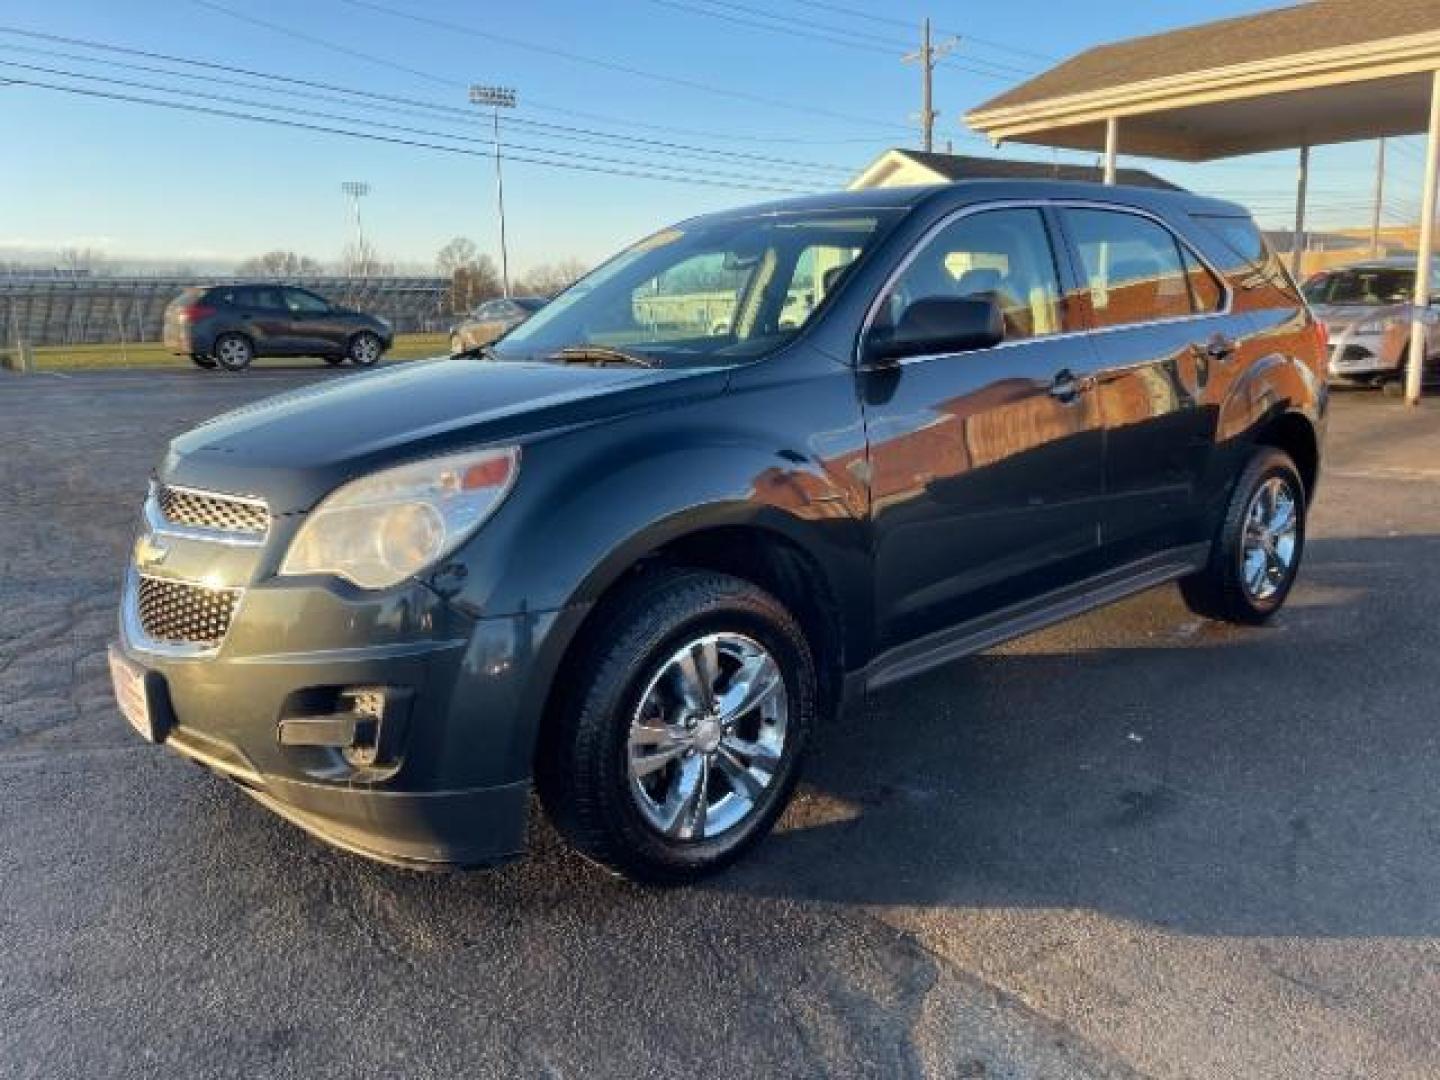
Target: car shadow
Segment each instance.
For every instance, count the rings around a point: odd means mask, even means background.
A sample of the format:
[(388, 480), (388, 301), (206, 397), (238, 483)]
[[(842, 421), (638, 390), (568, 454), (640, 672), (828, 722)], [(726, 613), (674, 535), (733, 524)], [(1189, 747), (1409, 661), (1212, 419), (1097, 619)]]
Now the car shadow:
[(1252, 631), (1199, 622), (1166, 590), (951, 666), (875, 697), (826, 732), (807, 768), (807, 785), (778, 832), (753, 857), (708, 887), (727, 892), (847, 905), (1087, 908), (1192, 934), (1353, 936), (1436, 934), (1440, 922), (1440, 802), (1434, 797), (1440, 765), (1433, 625), (1440, 588), (1423, 570), (1440, 566), (1440, 537), (1316, 541), (1291, 606), (1269, 627)]

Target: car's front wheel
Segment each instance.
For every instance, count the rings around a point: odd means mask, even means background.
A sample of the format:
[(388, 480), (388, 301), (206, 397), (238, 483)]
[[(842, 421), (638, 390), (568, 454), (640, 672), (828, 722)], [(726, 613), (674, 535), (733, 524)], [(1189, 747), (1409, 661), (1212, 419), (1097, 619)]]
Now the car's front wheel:
[(551, 715), (537, 764), (537, 787), (548, 813), (564, 835), (584, 854), (630, 877), (655, 883), (690, 880), (730, 863), (769, 832), (791, 797), (817, 706), (817, 675), (811, 651), (800, 625), (777, 599), (748, 581), (709, 571), (665, 570), (641, 577), (601, 618), (570, 675), (572, 687)]
[(1296, 579), (1303, 553), (1306, 532), (1307, 492), (1293, 460), (1280, 449), (1262, 447), (1254, 453), (1235, 484), (1205, 570), (1180, 580), (1181, 593), (1192, 611), (1206, 617), (1235, 623), (1255, 625), (1265, 622), (1282, 607)]
[(379, 360), (384, 350), (383, 344), (378, 336), (367, 331), (356, 334), (350, 341), (347, 353), (349, 360), (357, 366), (372, 366)]
[(231, 372), (239, 372), (249, 367), (254, 358), (254, 346), (246, 336), (236, 333), (226, 333), (216, 339), (213, 351), (214, 358), (221, 368)]

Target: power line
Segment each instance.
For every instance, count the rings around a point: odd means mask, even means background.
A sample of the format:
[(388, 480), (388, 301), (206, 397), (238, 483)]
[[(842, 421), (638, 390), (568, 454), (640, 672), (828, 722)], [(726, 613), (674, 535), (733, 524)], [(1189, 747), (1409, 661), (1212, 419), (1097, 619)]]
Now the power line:
[[(26, 31), (0, 25), (0, 32), (75, 45), (87, 48), (143, 57), (205, 70), (205, 76), (169, 71), (151, 66), (14, 45), (0, 45), (4, 49), (70, 59), (91, 64), (105, 63), (112, 66), (181, 78), (198, 79), (276, 94), (275, 89), (231, 78), (232, 73), (303, 88), (286, 91), (294, 96), (412, 115), (442, 114), (459, 119), (473, 120), (473, 113), (457, 106), (376, 92), (184, 57)], [(579, 136), (678, 150), (726, 159), (737, 158), (767, 164), (785, 165), (815, 171), (852, 172), (848, 166), (709, 148), (556, 124), (516, 117), (507, 122)], [(345, 95), (355, 101), (309, 92), (313, 90), (322, 90)], [(212, 72), (230, 73), (217, 76)]]
[[(790, 0), (801, 6), (880, 24), (889, 25), (911, 29), (914, 20), (907, 21), (893, 16), (884, 16), (818, 0)], [(936, 30), (942, 33), (954, 35), (990, 48), (1049, 63), (1055, 63), (1059, 58), (1053, 55), (1013, 46), (991, 39), (983, 38), (969, 33), (937, 26)]]
[[(224, 117), (269, 125), (473, 157), (489, 157), (488, 151), (439, 144), (422, 140), (357, 131), (183, 102), (170, 101), (129, 94), (56, 84), (28, 78), (14, 78), (9, 83), (75, 95), (131, 103), (183, 112)], [(777, 184), (755, 184), (707, 179), (656, 171), (629, 170), (549, 160), (512, 154), (511, 160), (541, 166), (581, 172), (678, 182), (712, 187), (801, 194), (810, 192)]]
[[(338, 0), (348, 6), (412, 22), (448, 32), (500, 43), (512, 47), (663, 84), (678, 86), (711, 94), (851, 123), (876, 127), (901, 128), (905, 125), (872, 118), (858, 117), (814, 106), (808, 106), (677, 76), (659, 73), (479, 29), (468, 25), (393, 8), (366, 0)], [(306, 37), (317, 43), (321, 40), (233, 10), (210, 0), (190, 0), (194, 4), (247, 22)]]
[[(484, 145), (493, 148), (494, 140), (483, 137), (389, 123), (371, 118), (362, 118), (316, 110), (312, 107), (277, 104), (189, 89), (183, 89), (146, 82), (93, 75), (0, 59), (0, 66), (79, 80), (90, 79), (126, 88), (166, 94), (182, 93), (188, 96), (229, 106), (307, 116), (349, 125), (364, 126), (403, 133), (408, 136)], [(650, 169), (667, 167), (653, 162), (564, 150), (568, 158), (614, 165)], [(715, 171), (706, 165), (706, 176), (738, 180), (747, 183), (763, 183), (767, 177), (746, 173)], [(511, 148), (534, 153), (555, 154), (563, 152), (547, 147), (510, 142)], [(805, 183), (793, 177), (780, 177), (786, 183)]]
[[(772, 22), (763, 22), (756, 19), (700, 6), (690, 0), (645, 0), (653, 4), (788, 36), (818, 41), (885, 55), (910, 48), (908, 43), (814, 24), (773, 14), (745, 5), (716, 0), (700, 0), (704, 4), (750, 13)], [(1024, 76), (1033, 73), (980, 59), (952, 59), (946, 65), (976, 75), (1008, 81), (1016, 74)], [(974, 67), (976, 62), (998, 70)], [(796, 27), (775, 24), (794, 23)]]

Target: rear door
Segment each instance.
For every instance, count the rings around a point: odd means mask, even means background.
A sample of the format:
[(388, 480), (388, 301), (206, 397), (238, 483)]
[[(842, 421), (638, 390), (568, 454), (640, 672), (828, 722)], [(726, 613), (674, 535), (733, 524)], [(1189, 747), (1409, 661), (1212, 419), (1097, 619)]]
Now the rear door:
[(1223, 282), (1162, 219), (1132, 209), (1086, 206), (1064, 208), (1062, 214), (1092, 323), (1099, 407), (1105, 430), (1105, 499), (1101, 526), (1107, 561), (1122, 564), (1199, 538), (1195, 532), (1202, 510), (1201, 489), (1213, 451), (1217, 414), (1211, 387), (1231, 364), (1250, 327), (1243, 316), (1232, 314)]
[(292, 327), (290, 314), (283, 302), (281, 289), (276, 286), (251, 286), (235, 290), (237, 301), (242, 308), (247, 326), (259, 353), (271, 355), (290, 355), (298, 351), (298, 344)]
[(921, 356), (860, 371), (870, 462), (879, 646), (884, 649), (949, 628), (1075, 580), (1098, 556), (1099, 502), (1102, 490), (1103, 431), (1094, 393), (1088, 392), (1093, 354), (1087, 337), (1070, 320), (1073, 305), (1065, 301), (1062, 272), (1045, 212), (1036, 206), (962, 211), (920, 243), (877, 304), (870, 328), (895, 324), (910, 303), (934, 297), (994, 298), (1005, 314), (1006, 340), (994, 348), (961, 354)]

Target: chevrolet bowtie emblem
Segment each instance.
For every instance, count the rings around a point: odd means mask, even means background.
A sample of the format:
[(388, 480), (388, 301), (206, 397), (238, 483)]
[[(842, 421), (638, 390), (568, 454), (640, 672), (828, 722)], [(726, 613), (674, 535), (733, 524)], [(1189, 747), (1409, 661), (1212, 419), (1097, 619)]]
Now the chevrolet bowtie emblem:
[(165, 544), (154, 535), (148, 533), (139, 537), (135, 543), (133, 555), (135, 566), (140, 569), (145, 569), (160, 564), (168, 557), (169, 549)]

